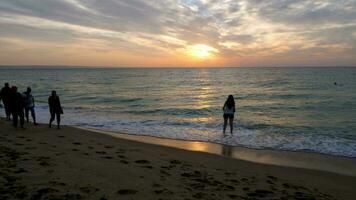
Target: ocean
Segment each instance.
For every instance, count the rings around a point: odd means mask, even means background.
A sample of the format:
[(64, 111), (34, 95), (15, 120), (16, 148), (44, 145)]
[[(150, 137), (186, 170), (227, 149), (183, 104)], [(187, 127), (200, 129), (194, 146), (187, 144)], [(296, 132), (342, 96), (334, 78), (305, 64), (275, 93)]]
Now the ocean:
[[(205, 141), (227, 145), (259, 149), (268, 149), (311, 152), (350, 157), (356, 157), (356, 68), (346, 67), (323, 67), (307, 68), (303, 67), (285, 68), (182, 68), (173, 69), (167, 68), (152, 69), (72, 68), (21, 68), (1, 67), (0, 72), (0, 84), (7, 82), (18, 87), (20, 91), (25, 91), (27, 86), (31, 86), (36, 102), (36, 111), (38, 122), (48, 123), (49, 119), (47, 100), (51, 90), (56, 90), (61, 100), (64, 111), (62, 118), (62, 124), (79, 126), (88, 128), (133, 134), (185, 140)], [(223, 122), (222, 107), (229, 93), (235, 97), (236, 105), (235, 126), (234, 135), (222, 134)], [(2, 107), (0, 113), (4, 116)]]

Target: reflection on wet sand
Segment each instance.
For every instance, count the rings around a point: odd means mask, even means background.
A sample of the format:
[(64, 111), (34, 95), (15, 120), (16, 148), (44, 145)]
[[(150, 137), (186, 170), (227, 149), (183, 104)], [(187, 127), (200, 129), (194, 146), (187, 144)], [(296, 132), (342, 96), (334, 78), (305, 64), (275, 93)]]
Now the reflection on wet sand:
[[(274, 165), (313, 169), (332, 172), (356, 177), (356, 158), (351, 158), (325, 155), (314, 153), (268, 150), (260, 150), (241, 147), (235, 147), (205, 142), (167, 139), (149, 136), (132, 135), (88, 129), (86, 129), (108, 135), (117, 138), (132, 140), (140, 142), (172, 147), (186, 150), (203, 152), (208, 153), (215, 154), (248, 161), (253, 162)], [(84, 130), (86, 128), (77, 127)]]
[(221, 153), (222, 155), (231, 157), (232, 155), (232, 147), (231, 146), (223, 145), (222, 144), (222, 149)]

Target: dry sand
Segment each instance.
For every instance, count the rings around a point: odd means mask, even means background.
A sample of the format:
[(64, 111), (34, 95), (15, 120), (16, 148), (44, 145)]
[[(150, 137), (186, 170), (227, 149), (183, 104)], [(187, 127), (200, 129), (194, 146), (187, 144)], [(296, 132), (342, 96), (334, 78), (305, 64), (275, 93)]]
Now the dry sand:
[(38, 126), (29, 125), (26, 130), (15, 129), (1, 118), (0, 125), (0, 199), (112, 199), (229, 199), (356, 199), (356, 178), (338, 174), (307, 169), (276, 166), (251, 162), (199, 152), (194, 152), (173, 148), (121, 139), (98, 133), (66, 126), (59, 130), (42, 125)]

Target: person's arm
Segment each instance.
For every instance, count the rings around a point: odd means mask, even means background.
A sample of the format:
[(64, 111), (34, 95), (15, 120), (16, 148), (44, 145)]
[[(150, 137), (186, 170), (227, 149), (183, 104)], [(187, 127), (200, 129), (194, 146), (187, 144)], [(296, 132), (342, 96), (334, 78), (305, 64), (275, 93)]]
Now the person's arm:
[(223, 106), (222, 110), (224, 110), (226, 105), (226, 101)]
[(33, 107), (35, 107), (35, 101), (33, 95), (32, 98)]

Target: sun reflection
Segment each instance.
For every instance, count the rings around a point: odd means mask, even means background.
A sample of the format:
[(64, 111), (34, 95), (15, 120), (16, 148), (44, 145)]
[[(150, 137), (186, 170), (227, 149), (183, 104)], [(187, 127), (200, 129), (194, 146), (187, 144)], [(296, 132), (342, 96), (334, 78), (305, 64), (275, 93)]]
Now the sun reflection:
[(207, 144), (206, 144), (202, 142), (190, 142), (189, 147), (187, 147), (191, 150), (196, 151), (206, 151), (208, 148)]

